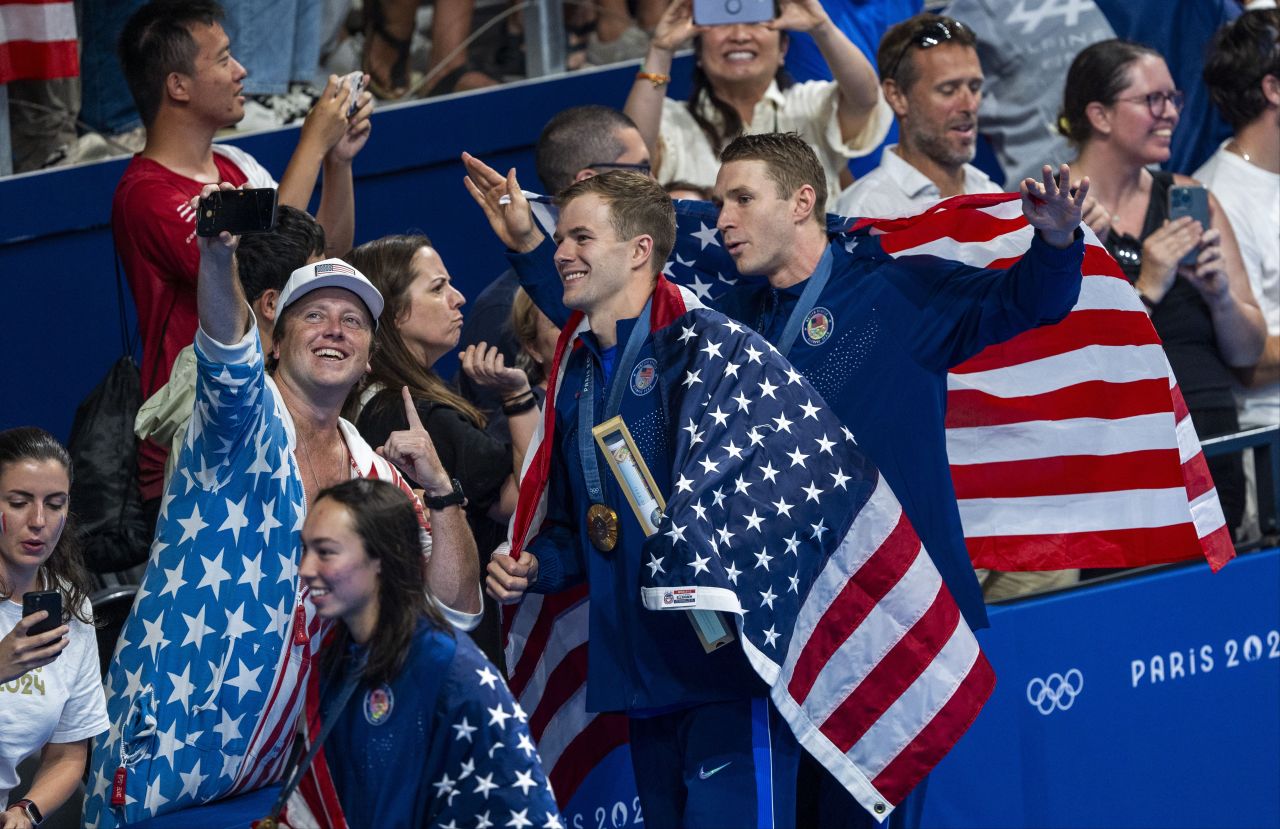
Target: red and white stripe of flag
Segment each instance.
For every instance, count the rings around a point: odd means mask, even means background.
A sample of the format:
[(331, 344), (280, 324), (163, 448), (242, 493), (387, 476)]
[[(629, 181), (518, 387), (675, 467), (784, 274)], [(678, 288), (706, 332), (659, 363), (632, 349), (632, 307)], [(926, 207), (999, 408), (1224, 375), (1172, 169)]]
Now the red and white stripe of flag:
[(976, 717), (994, 687), (995, 674), (899, 504), (882, 478), (819, 576), (802, 605), (788, 653), (779, 667), (743, 640), (749, 657), (773, 687), (772, 698), (802, 744), (876, 817), (887, 815), (956, 743)]
[(43, 80), (77, 76), (80, 70), (74, 4), (68, 0), (28, 0), (24, 2), (0, 0), (0, 84), (21, 80)]
[[(1006, 570), (1134, 566), (1205, 556), (1215, 571), (1234, 555), (1231, 539), (1194, 430), (1159, 339), (1135, 292), (1092, 232), (1087, 230), (1081, 296), (1068, 317), (1056, 325), (1036, 328), (985, 351), (953, 370), (948, 379), (947, 447), (968, 547), (975, 566)], [(1032, 235), (1015, 194), (996, 194), (948, 199), (918, 217), (869, 223), (882, 233), (881, 244), (890, 255), (930, 254), (981, 267), (1008, 267), (1027, 250)]]

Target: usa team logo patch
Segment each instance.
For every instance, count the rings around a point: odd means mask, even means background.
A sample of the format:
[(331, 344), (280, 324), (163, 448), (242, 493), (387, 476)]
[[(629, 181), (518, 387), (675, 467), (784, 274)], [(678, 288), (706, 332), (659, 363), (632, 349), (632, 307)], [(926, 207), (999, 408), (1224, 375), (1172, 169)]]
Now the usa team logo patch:
[(630, 381), (631, 391), (637, 396), (644, 396), (651, 392), (656, 385), (657, 371), (657, 366), (655, 358), (647, 358), (636, 365), (631, 374)]
[(363, 707), (364, 716), (369, 725), (378, 726), (383, 724), (390, 718), (394, 705), (394, 699), (392, 691), (388, 685), (384, 684), (371, 690), (365, 695)]
[(810, 346), (819, 346), (830, 337), (834, 330), (834, 319), (830, 311), (824, 307), (816, 307), (806, 316), (802, 329), (803, 337)]

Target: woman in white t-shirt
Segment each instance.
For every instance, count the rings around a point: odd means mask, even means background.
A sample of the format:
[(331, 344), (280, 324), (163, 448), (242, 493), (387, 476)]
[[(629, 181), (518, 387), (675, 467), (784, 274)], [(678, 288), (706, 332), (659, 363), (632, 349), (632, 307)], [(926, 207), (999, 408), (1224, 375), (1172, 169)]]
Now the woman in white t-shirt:
[[(73, 532), (64, 532), (68, 523), (71, 461), (64, 447), (51, 435), (39, 428), (25, 427), (0, 432), (0, 770), (0, 801), (8, 806), (0, 816), (0, 829), (28, 829), (61, 806), (76, 789), (88, 761), (90, 738), (108, 729), (91, 608), (88, 599), (89, 582)], [(48, 616), (43, 610), (22, 618), (23, 594), (52, 589), (61, 595), (63, 617), (54, 630), (28, 637), (28, 630)], [(42, 757), (27, 799), (9, 802), (9, 793), (18, 783), (16, 768), (21, 761), (39, 751)]]

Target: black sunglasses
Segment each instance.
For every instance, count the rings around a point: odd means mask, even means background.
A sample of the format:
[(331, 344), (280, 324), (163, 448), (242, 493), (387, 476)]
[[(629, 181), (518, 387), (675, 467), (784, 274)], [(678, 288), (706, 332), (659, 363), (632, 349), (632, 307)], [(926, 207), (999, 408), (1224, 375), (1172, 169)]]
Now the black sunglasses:
[(630, 170), (647, 176), (651, 174), (651, 162), (628, 163), (616, 162), (593, 162), (587, 165), (585, 169), (597, 169)]
[(888, 68), (881, 76), (885, 79), (892, 78), (896, 79), (896, 73), (908, 49), (913, 45), (920, 49), (928, 49), (957, 38), (965, 29), (964, 24), (958, 21), (930, 20), (921, 23), (914, 34), (905, 42)]

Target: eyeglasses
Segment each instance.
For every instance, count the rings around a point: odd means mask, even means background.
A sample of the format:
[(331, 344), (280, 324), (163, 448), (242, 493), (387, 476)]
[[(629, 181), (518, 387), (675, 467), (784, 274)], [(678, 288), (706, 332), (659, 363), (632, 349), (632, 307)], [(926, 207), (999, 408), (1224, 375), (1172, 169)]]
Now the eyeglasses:
[(1153, 117), (1159, 117), (1164, 113), (1166, 102), (1171, 103), (1175, 109), (1180, 112), (1185, 102), (1185, 93), (1179, 89), (1171, 92), (1154, 92), (1144, 96), (1135, 96), (1119, 98), (1115, 100), (1139, 103), (1145, 103)]
[(959, 37), (965, 29), (964, 24), (958, 21), (931, 20), (921, 23), (917, 30), (903, 45), (889, 66), (888, 70), (882, 73), (881, 78), (896, 78), (896, 73), (908, 49), (913, 45), (920, 49), (928, 49)]
[(585, 169), (606, 170), (627, 170), (636, 172), (642, 175), (651, 176), (651, 163), (647, 161), (635, 163), (611, 162), (593, 162), (587, 165)]

